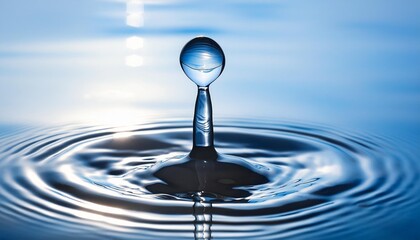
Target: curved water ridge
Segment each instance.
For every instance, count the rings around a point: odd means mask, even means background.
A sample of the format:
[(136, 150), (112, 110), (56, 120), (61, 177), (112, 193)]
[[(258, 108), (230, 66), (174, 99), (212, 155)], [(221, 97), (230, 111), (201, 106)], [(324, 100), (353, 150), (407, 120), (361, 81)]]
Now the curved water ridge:
[[(170, 186), (162, 189), (170, 189), (171, 184), (153, 176), (150, 170), (159, 165), (181, 160), (189, 153), (191, 146), (191, 132), (190, 121), (168, 121), (121, 128), (86, 126), (63, 126), (55, 128), (26, 130), (22, 133), (1, 139), (0, 186), (0, 219), (4, 224), (24, 229), (34, 237), (53, 236), (70, 239), (76, 233), (88, 239), (99, 239), (105, 236), (124, 239), (180, 238), (185, 239), (230, 238), (238, 237), (251, 239), (306, 238), (331, 238), (339, 236), (355, 236), (380, 228), (381, 223), (418, 205), (419, 184), (416, 178), (420, 168), (411, 154), (395, 147), (392, 141), (378, 137), (355, 135), (323, 127), (305, 125), (256, 123), (244, 121), (227, 121), (215, 126), (215, 144), (219, 154), (235, 156), (246, 160), (250, 171), (264, 173), (264, 179), (254, 184), (235, 185), (235, 177), (217, 178), (212, 186), (217, 186), (216, 190), (208, 192), (194, 192), (185, 187), (178, 191), (155, 191), (151, 186)], [(173, 179), (184, 178), (182, 170), (168, 173)], [(228, 163), (218, 164), (221, 168), (231, 167)]]

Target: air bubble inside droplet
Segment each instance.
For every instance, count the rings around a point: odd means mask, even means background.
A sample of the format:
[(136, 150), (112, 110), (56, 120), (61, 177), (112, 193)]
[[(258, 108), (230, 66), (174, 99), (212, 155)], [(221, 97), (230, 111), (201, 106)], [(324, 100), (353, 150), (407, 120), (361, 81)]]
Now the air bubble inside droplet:
[(205, 87), (209, 85), (219, 77), (222, 72), (224, 68), (225, 62), (225, 57), (223, 52), (220, 46), (213, 40), (207, 37), (197, 37), (188, 42), (184, 47), (181, 52), (180, 59), (181, 66), (185, 74), (195, 83), (200, 87)]

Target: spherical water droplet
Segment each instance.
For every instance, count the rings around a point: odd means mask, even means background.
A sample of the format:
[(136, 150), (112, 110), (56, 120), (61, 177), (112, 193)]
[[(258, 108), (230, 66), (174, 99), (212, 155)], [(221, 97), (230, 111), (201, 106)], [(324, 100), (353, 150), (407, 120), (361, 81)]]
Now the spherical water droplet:
[(187, 43), (182, 50), (180, 56), (180, 60), (181, 66), (184, 72), (188, 77), (190, 79), (200, 87), (204, 87), (208, 86), (219, 77), (222, 72), (224, 68), (225, 62), (225, 57), (223, 52), (220, 46), (213, 40), (207, 37), (196, 37)]

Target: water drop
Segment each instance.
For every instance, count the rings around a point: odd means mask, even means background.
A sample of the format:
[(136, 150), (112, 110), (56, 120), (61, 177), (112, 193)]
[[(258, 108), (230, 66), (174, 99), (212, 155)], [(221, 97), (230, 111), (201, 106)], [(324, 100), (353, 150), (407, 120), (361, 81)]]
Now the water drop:
[(223, 51), (217, 42), (207, 37), (201, 36), (193, 39), (188, 42), (183, 48), (180, 55), (180, 63), (182, 68), (184, 72), (188, 77), (190, 79), (200, 87), (207, 87), (220, 76), (224, 68), (225, 62), (225, 57)]
[[(178, 197), (183, 196), (200, 196), (200, 202), (223, 201), (231, 199), (243, 201), (253, 193), (242, 188), (246, 186), (255, 186), (269, 183), (269, 172), (263, 169), (254, 168), (255, 163), (242, 158), (218, 153), (214, 146), (214, 141), (212, 109), (209, 86), (223, 71), (224, 63), (224, 54), (219, 45), (211, 39), (206, 37), (197, 37), (188, 42), (182, 50), (180, 58), (182, 68), (189, 78), (198, 85), (198, 90), (193, 123), (193, 148), (188, 155), (180, 159), (172, 159), (153, 166), (146, 172), (137, 174), (142, 180), (152, 176), (159, 180), (145, 186), (148, 191), (155, 194), (167, 194)], [(199, 236), (203, 236), (203, 232), (198, 232)]]

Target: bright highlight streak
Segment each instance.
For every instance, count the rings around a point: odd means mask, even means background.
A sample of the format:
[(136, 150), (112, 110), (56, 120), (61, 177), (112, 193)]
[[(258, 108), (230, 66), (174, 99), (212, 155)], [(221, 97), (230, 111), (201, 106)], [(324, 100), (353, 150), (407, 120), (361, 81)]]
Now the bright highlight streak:
[(126, 65), (132, 67), (139, 67), (143, 65), (143, 57), (139, 55), (135, 54), (134, 54), (127, 56), (125, 60)]
[(144, 42), (143, 38), (135, 36), (134, 36), (126, 39), (126, 47), (129, 49), (136, 50), (144, 47)]

